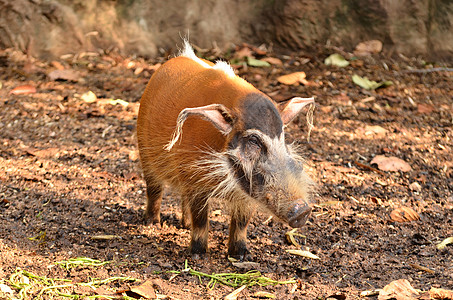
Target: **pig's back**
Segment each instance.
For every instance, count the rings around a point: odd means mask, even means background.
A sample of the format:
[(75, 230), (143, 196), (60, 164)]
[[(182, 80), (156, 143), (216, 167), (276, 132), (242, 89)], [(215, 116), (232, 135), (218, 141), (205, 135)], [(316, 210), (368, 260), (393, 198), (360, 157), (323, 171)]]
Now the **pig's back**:
[(252, 86), (237, 76), (231, 76), (221, 70), (212, 68), (213, 64), (209, 63), (209, 68), (187, 57), (178, 57), (170, 60), (155, 72), (147, 86), (141, 100), (137, 126), (137, 135), (142, 164), (144, 171), (159, 175), (161, 180), (184, 180), (188, 177), (193, 176), (193, 165), (205, 155), (204, 151), (223, 151), (225, 147), (225, 137), (209, 122), (195, 116), (189, 117), (184, 124), (182, 131), (182, 137), (169, 152), (163, 149), (171, 139), (175, 129), (178, 115), (184, 108), (198, 107), (216, 103), (222, 104), (234, 111), (244, 97), (249, 93), (258, 91)]

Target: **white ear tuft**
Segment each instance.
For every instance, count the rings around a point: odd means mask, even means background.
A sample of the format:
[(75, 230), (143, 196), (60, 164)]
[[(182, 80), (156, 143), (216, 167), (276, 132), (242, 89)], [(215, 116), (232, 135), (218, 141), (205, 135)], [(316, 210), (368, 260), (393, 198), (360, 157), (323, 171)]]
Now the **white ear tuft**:
[(283, 124), (286, 125), (294, 119), (306, 105), (308, 105), (314, 103), (314, 99), (313, 97), (309, 98), (305, 98), (295, 97), (286, 102), (279, 104), (278, 106)]
[(226, 135), (230, 133), (233, 127), (234, 120), (230, 112), (226, 107), (221, 104), (213, 104), (205, 106), (190, 108), (183, 109), (178, 115), (176, 127), (171, 139), (168, 144), (163, 148), (169, 152), (180, 138), (182, 134), (182, 129), (183, 125), (187, 118), (191, 115), (195, 115), (201, 117), (201, 118), (210, 122), (223, 134)]

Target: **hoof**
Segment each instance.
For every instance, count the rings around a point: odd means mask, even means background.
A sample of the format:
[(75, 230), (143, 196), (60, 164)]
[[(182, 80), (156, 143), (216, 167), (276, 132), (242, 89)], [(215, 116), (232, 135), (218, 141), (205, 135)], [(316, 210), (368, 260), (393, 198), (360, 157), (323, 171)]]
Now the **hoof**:
[(252, 262), (254, 261), (252, 256), (247, 250), (247, 254), (231, 255), (229, 253), (228, 258), (233, 258), (238, 261), (243, 262)]
[(197, 260), (201, 259), (206, 258), (207, 250), (207, 246), (199, 240), (192, 240), (191, 243), (190, 248), (190, 252), (193, 259)]
[(228, 252), (228, 257), (231, 257), (239, 261), (253, 261), (253, 258), (250, 253), (246, 246), (246, 243), (243, 241), (239, 241), (231, 246)]
[(192, 260), (197, 261), (204, 261), (208, 259), (208, 257), (207, 253), (201, 254), (195, 253), (191, 253), (191, 256)]
[(144, 214), (143, 221), (146, 226), (151, 226), (155, 227), (159, 229), (161, 228), (160, 220), (160, 216), (149, 216), (148, 214)]

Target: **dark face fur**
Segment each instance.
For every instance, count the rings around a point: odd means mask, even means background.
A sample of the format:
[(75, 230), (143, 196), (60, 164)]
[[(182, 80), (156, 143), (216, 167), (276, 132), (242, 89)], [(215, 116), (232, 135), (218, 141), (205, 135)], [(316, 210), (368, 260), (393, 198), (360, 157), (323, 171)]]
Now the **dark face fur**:
[(279, 112), (274, 104), (264, 95), (252, 94), (245, 99), (242, 109), (242, 118), (243, 130), (238, 131), (229, 144), (229, 163), (236, 179), (243, 191), (263, 205), (278, 217), (294, 227), (299, 227), (304, 224), (311, 210), (308, 205), (310, 194), (311, 181), (304, 172), (301, 158), (294, 153), (284, 140), (283, 124)]

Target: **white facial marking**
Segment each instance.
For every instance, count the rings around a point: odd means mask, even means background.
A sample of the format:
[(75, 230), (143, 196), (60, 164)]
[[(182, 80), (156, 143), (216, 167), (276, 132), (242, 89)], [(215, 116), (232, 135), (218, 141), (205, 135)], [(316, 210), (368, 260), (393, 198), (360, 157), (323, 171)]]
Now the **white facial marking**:
[(260, 136), (269, 149), (273, 149), (270, 152), (271, 155), (282, 158), (283, 157), (287, 156), (288, 154), (285, 144), (284, 132), (281, 133), (280, 136), (272, 138), (272, 139), (268, 136), (260, 131), (255, 129), (248, 129), (244, 134), (244, 136), (248, 136), (254, 134)]

